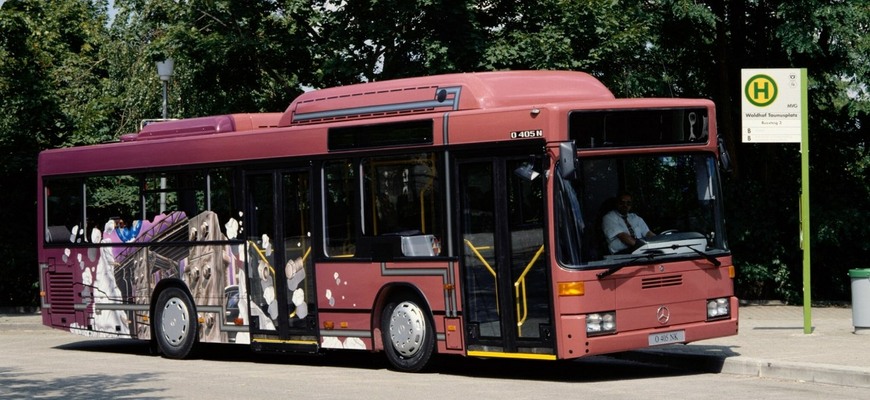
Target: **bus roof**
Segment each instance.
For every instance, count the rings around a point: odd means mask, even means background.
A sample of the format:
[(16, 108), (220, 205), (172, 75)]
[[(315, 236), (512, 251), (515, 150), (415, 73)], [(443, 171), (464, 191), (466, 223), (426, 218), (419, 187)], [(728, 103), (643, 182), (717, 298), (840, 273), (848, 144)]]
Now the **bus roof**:
[(587, 73), (571, 71), (499, 71), (490, 72), (451, 74), (401, 79), (344, 86), (319, 90), (302, 94), (293, 101), (284, 113), (278, 125), (286, 126), (378, 117), (382, 116), (454, 111), (572, 101), (615, 99), (613, 94), (599, 81)]
[[(287, 156), (323, 155), (328, 152), (326, 137), (321, 129), (328, 123), (381, 118), (398, 121), (389, 117), (430, 118), (437, 113), (494, 109), (506, 109), (522, 107), (565, 109), (584, 109), (659, 108), (694, 106), (713, 107), (707, 99), (618, 99), (598, 80), (586, 73), (571, 71), (502, 71), (440, 75), (358, 84), (312, 91), (298, 96), (283, 113), (228, 114), (158, 122), (145, 126), (140, 132), (122, 136), (119, 142), (43, 151), (39, 157), (40, 175), (90, 174), (100, 172), (172, 167), (184, 164), (207, 164), (269, 159)], [(492, 140), (488, 135), (468, 140)], [(452, 143), (463, 142), (457, 138)]]

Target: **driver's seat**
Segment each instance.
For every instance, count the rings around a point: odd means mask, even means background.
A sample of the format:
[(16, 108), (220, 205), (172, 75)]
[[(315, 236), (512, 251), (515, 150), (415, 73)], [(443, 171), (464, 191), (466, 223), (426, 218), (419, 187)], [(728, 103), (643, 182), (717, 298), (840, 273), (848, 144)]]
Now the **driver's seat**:
[(596, 242), (594, 247), (598, 253), (597, 259), (600, 259), (607, 255), (611, 254), (608, 244), (608, 239), (605, 234), (603, 228), (603, 217), (608, 213), (616, 208), (617, 197), (611, 197), (606, 199), (602, 202), (595, 219), (595, 233), (594, 237)]

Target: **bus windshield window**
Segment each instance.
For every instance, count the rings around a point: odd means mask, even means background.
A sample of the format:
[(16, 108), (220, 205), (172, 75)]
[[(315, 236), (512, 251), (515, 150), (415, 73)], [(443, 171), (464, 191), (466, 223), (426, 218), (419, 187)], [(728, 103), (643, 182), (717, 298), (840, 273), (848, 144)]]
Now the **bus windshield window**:
[[(651, 255), (667, 257), (699, 257), (698, 252), (725, 251), (726, 247), (721, 220), (721, 204), (714, 158), (708, 154), (658, 154), (622, 157), (592, 158), (582, 160), (575, 180), (557, 179), (557, 187), (560, 191), (556, 201), (560, 262), (570, 266), (599, 265), (620, 262), (642, 255)], [(627, 233), (635, 240), (633, 244), (624, 243), (618, 233)]]

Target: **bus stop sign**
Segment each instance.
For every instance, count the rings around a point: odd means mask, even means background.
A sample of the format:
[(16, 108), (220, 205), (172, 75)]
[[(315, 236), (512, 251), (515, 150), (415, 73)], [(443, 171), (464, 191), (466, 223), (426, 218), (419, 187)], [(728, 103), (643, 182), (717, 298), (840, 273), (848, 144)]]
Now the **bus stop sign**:
[(741, 73), (742, 77), (742, 139), (744, 143), (800, 143), (802, 131), (802, 113), (806, 112), (802, 106), (803, 88), (806, 84), (800, 69), (743, 69)]

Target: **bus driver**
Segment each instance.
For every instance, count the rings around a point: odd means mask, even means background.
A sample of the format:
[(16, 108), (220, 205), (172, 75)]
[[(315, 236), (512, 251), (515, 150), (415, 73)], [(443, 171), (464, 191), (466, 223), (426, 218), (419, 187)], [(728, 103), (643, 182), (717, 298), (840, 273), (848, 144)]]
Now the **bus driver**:
[(641, 239), (656, 236), (649, 228), (643, 219), (636, 214), (630, 212), (632, 205), (632, 196), (628, 193), (622, 192), (617, 197), (616, 209), (609, 212), (603, 217), (602, 223), (602, 227), (611, 254), (624, 254), (629, 253), (639, 246), (643, 244)]

